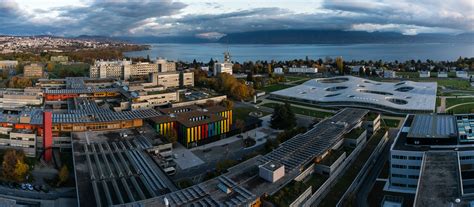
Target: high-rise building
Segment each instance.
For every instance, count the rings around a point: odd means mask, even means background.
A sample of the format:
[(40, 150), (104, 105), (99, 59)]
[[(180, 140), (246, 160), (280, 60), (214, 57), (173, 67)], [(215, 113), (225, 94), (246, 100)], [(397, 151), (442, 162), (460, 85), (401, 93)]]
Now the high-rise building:
[(169, 61), (163, 58), (157, 58), (155, 62), (157, 65), (158, 63), (158, 72), (169, 72), (176, 71), (176, 63), (172, 61)]
[(231, 61), (230, 57), (230, 53), (229, 52), (225, 52), (224, 55), (224, 61), (225, 62), (221, 63), (218, 62), (214, 64), (214, 76), (216, 76), (220, 73), (227, 73), (231, 75), (232, 75), (232, 70), (233, 64)]

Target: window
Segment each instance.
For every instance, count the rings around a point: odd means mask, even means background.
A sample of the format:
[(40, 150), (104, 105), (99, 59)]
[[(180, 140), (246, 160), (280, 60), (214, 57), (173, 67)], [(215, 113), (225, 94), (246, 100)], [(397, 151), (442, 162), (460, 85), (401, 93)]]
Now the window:
[(408, 166), (408, 170), (409, 169), (419, 170), (420, 168), (420, 166)]
[(408, 178), (411, 179), (417, 179), (420, 177), (417, 175), (408, 175)]
[(392, 155), (392, 158), (395, 159), (406, 160), (407, 157), (406, 156), (398, 155)]
[(406, 187), (406, 184), (396, 183), (392, 183), (393, 186), (400, 187)]
[(460, 160), (470, 160), (474, 158), (474, 156), (460, 156)]
[(405, 165), (392, 164), (392, 168), (406, 169), (408, 167)]
[(411, 160), (422, 160), (422, 157), (414, 156), (409, 156), (408, 159)]
[(409, 184), (408, 187), (411, 188), (417, 188), (417, 185)]
[(400, 174), (392, 174), (392, 177), (401, 178), (406, 178), (406, 175)]

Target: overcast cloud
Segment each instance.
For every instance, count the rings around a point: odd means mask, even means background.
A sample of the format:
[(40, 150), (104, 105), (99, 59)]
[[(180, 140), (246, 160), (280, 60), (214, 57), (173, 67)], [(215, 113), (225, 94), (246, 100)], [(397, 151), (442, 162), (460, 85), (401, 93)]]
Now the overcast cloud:
[(421, 33), (458, 33), (474, 31), (474, 0), (458, 0), (454, 1), (440, 0), (421, 0), (417, 1), (403, 0), (370, 0), (347, 1), (332, 0), (294, 1), (301, 9), (296, 9), (287, 5), (293, 2), (281, 0), (264, 4), (260, 3), (257, 7), (251, 7), (252, 1), (247, 2), (240, 0), (235, 9), (229, 9), (221, 1), (197, 2), (193, 0), (182, 0), (188, 3), (168, 0), (140, 1), (130, 1), (122, 0), (112, 1), (94, 0), (78, 1), (79, 4), (64, 5), (57, 7), (31, 9), (27, 4), (11, 0), (1, 0), (0, 5), (0, 33), (25, 35), (38, 34), (47, 34), (72, 36), (79, 35), (136, 36), (152, 35), (157, 36), (184, 35), (194, 35), (205, 38), (218, 38), (227, 33), (249, 31), (279, 29), (336, 29), (362, 31), (394, 31), (409, 35)]

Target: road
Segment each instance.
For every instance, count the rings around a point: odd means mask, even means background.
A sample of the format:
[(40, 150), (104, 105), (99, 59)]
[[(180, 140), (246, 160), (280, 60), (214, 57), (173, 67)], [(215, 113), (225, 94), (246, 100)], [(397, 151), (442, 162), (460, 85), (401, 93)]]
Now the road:
[(382, 170), (385, 162), (388, 160), (390, 153), (390, 147), (392, 144), (397, 134), (399, 129), (390, 129), (388, 134), (389, 140), (383, 151), (383, 152), (379, 158), (377, 158), (375, 165), (370, 169), (369, 173), (365, 179), (364, 179), (360, 189), (358, 190), (356, 198), (357, 206), (361, 207), (365, 207), (368, 206), (367, 200), (370, 192), (372, 188), (375, 183), (378, 176)]

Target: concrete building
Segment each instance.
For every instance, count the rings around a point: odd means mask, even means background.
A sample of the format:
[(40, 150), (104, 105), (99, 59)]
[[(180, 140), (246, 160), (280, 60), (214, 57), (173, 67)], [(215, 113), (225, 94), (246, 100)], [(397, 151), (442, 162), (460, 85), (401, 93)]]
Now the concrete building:
[(90, 78), (113, 78), (120, 79), (124, 78), (124, 66), (132, 64), (132, 62), (130, 61), (125, 60), (119, 61), (105, 61), (101, 60), (99, 61), (95, 61), (94, 66), (93, 64), (90, 68)]
[(220, 63), (218, 62), (214, 64), (214, 76), (216, 76), (221, 73), (227, 73), (231, 75), (233, 74), (232, 67), (233, 67), (233, 63), (231, 61), (229, 52), (225, 52), (224, 55), (224, 62)]
[(383, 77), (386, 78), (395, 78), (396, 76), (396, 72), (392, 70), (384, 70), (383, 73)]
[(43, 102), (42, 93), (39, 91), (32, 90), (28, 89), (2, 89), (4, 90), (0, 90), (0, 108), (4, 109), (8, 109), (21, 108), (27, 106), (40, 106)]
[(193, 72), (168, 72), (164, 73), (154, 73), (150, 75), (151, 77), (151, 83), (156, 86), (157, 85), (163, 86), (166, 88), (180, 87), (187, 86), (194, 86), (194, 76)]
[(467, 71), (462, 70), (460, 71), (456, 71), (456, 77), (460, 78), (469, 79), (470, 77), (470, 76)]
[(130, 64), (126, 64), (124, 65), (123, 78), (124, 80), (128, 80), (132, 77), (141, 77), (145, 76), (145, 77), (152, 73), (158, 73), (159, 71), (159, 64), (144, 62), (137, 62), (139, 63)]
[(325, 106), (341, 107), (354, 106), (393, 113), (403, 114), (410, 113), (430, 113), (435, 112), (437, 84), (436, 82), (420, 82), (404, 81), (396, 83), (390, 82), (378, 82), (352, 76), (341, 76), (343, 77), (311, 79), (300, 85), (270, 93), (270, 98), (280, 100)]
[(318, 68), (306, 67), (307, 66), (297, 67), (294, 66), (289, 68), (289, 73), (308, 73), (313, 74), (318, 72)]
[(169, 61), (165, 59), (161, 58), (157, 58), (155, 61), (158, 67), (158, 72), (171, 72), (176, 71), (176, 62), (172, 61)]
[(274, 69), (274, 73), (277, 74), (284, 74), (283, 68), (279, 67), (275, 68)]
[(3, 71), (5, 70), (9, 72), (6, 73), (10, 75), (13, 74), (14, 74), (14, 71), (16, 71), (18, 65), (18, 61), (14, 60), (1, 60), (0, 63), (0, 71), (4, 72)]
[(32, 64), (24, 66), (24, 77), (33, 78), (38, 78), (43, 77), (43, 72), (44, 66), (39, 64)]
[(429, 78), (431, 74), (430, 75), (430, 71), (419, 71), (419, 77), (422, 78)]
[(438, 76), (436, 77), (441, 78), (447, 78), (448, 77), (448, 73), (445, 71), (439, 71), (438, 74)]
[(164, 90), (166, 91), (160, 91), (138, 92), (134, 92), (137, 94), (132, 100), (130, 104), (130, 109), (133, 110), (143, 109), (156, 107), (157, 106), (162, 106), (167, 104), (174, 103), (179, 101), (179, 92), (175, 91), (168, 91)]
[[(473, 173), (471, 169), (474, 164), (474, 150), (472, 147), (473, 139), (469, 134), (470, 126), (470, 122), (474, 121), (474, 114), (456, 115), (426, 115), (407, 115), (402, 127), (390, 149), (390, 175), (385, 190), (392, 192), (415, 194), (415, 206), (434, 206), (432, 205), (421, 205), (420, 202), (425, 204), (435, 202), (445, 203), (448, 196), (452, 203), (456, 197), (463, 201), (470, 196), (474, 194), (474, 189), (471, 177)], [(433, 197), (431, 201), (425, 199)]]

